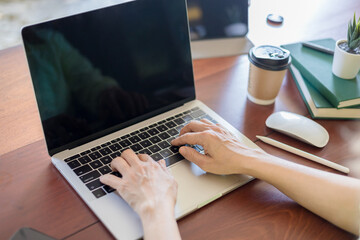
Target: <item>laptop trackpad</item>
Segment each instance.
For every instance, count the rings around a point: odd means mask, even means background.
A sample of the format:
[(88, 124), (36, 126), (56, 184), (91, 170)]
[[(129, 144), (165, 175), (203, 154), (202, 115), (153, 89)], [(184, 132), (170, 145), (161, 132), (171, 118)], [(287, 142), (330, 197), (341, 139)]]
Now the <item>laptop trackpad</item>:
[(175, 209), (176, 219), (182, 217), (216, 199), (226, 193), (248, 182), (254, 178), (244, 175), (217, 175), (205, 172), (196, 165), (186, 160), (184, 160), (169, 169), (172, 174), (178, 183), (178, 192), (177, 203)]

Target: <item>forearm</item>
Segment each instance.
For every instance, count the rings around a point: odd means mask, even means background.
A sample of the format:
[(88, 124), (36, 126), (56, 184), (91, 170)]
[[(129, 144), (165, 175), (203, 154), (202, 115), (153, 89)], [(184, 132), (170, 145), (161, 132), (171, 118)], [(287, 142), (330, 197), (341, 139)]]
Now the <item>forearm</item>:
[(297, 164), (269, 155), (266, 155), (250, 162), (247, 174), (263, 180), (269, 183), (277, 188), (286, 195), (304, 207), (334, 224), (359, 236), (359, 224), (360, 215), (359, 211), (360, 201), (360, 180), (340, 175), (318, 170)]
[(176, 220), (175, 221), (174, 211), (168, 211), (161, 209), (160, 211), (159, 209), (155, 211), (147, 214), (143, 214), (141, 218), (143, 226), (144, 232), (144, 240), (165, 240), (170, 239), (179, 240), (181, 239)]

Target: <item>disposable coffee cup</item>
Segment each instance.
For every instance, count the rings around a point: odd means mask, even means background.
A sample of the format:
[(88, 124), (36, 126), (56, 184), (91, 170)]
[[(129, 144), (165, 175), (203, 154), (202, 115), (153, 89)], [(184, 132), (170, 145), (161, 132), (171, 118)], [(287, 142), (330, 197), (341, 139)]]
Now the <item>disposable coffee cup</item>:
[(288, 68), (291, 63), (291, 59), (290, 52), (285, 49), (276, 46), (264, 45), (262, 46), (254, 47), (250, 50), (248, 55), (250, 63), (249, 75), (248, 88), (248, 99), (256, 104), (265, 105), (273, 104), (280, 90), (281, 85), (285, 75)]

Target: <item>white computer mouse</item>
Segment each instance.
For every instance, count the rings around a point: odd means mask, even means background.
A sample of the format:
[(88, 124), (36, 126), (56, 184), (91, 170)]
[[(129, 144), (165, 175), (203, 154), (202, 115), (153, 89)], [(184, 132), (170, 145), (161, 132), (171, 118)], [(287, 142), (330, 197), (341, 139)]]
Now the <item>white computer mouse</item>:
[(325, 128), (319, 124), (312, 120), (306, 117), (293, 113), (282, 111), (271, 114), (266, 121), (266, 126), (279, 132), (280, 132), (304, 142), (315, 146), (320, 148), (325, 146), (329, 140), (329, 135)]

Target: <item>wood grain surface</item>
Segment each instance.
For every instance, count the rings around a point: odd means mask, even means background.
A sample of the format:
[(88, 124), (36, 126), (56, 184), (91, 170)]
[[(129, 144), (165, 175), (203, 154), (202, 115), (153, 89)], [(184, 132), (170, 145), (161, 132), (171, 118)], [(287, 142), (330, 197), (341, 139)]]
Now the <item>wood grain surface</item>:
[[(22, 47), (21, 46), (0, 51), (0, 218), (0, 239), (7, 239), (20, 227), (28, 226), (60, 239), (113, 239), (111, 235), (51, 163), (50, 158), (47, 153), (26, 61)], [(309, 117), (307, 110), (290, 74), (287, 74), (275, 104), (268, 106), (257, 105), (247, 100), (246, 93), (249, 63), (246, 55), (239, 56), (198, 60), (194, 61), (194, 72), (197, 98), (205, 103), (267, 152), (290, 161), (331, 172), (341, 173), (271, 146), (256, 140), (256, 135), (266, 135), (293, 146), (349, 167), (351, 171), (349, 176), (360, 178), (360, 121), (316, 120), (328, 130), (330, 137), (328, 145), (322, 149), (316, 148), (275, 132), (265, 127), (265, 120), (271, 113), (282, 110), (290, 111)], [(356, 239), (356, 237), (336, 227), (305, 209), (265, 182), (258, 180), (254, 181), (234, 191), (186, 217), (178, 221), (182, 239)], [(360, 0), (351, 0), (339, 2), (334, 0), (305, 1), (285, 1), (252, 0), (249, 13), (250, 29), (249, 37), (256, 43), (280, 44), (325, 37), (342, 38), (349, 18), (356, 12), (360, 15)], [(266, 14), (276, 10), (285, 17), (284, 26), (272, 26), (266, 23)]]

